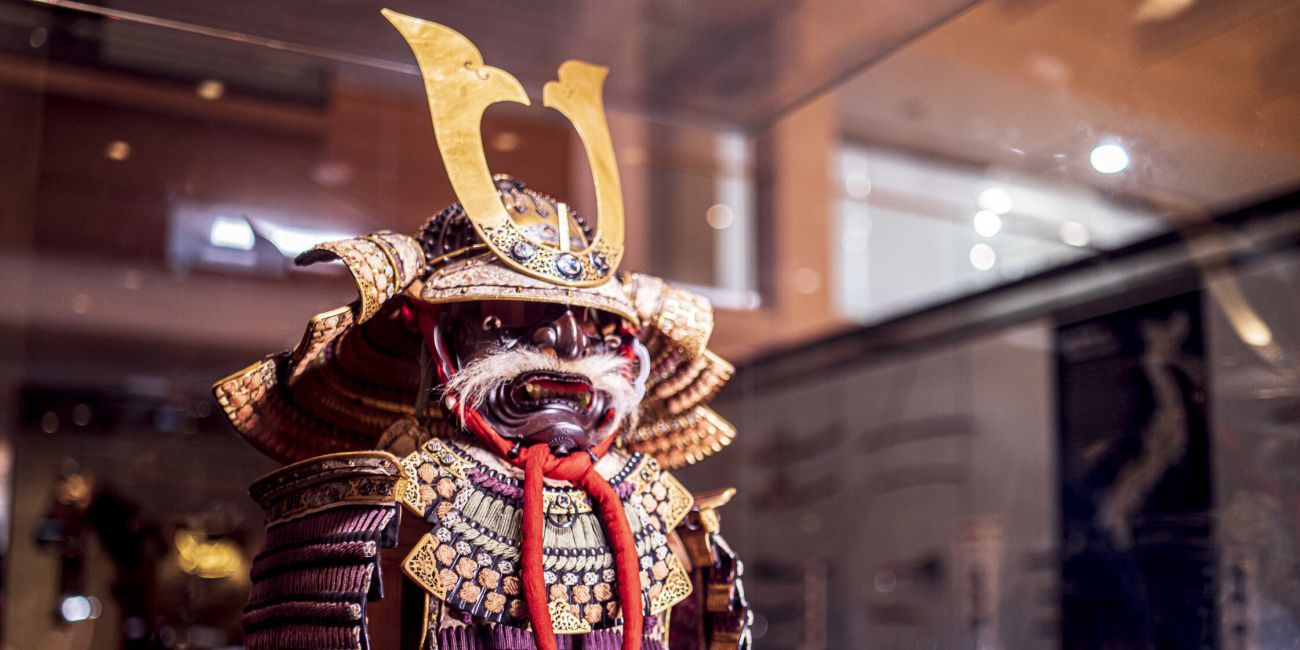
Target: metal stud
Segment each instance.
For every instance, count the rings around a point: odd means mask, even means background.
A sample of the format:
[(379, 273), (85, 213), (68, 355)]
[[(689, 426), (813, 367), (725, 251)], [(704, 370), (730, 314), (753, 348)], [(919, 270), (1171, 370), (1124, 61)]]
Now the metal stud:
[(537, 248), (532, 244), (526, 241), (518, 241), (510, 249), (511, 254), (518, 262), (527, 262), (537, 255)]

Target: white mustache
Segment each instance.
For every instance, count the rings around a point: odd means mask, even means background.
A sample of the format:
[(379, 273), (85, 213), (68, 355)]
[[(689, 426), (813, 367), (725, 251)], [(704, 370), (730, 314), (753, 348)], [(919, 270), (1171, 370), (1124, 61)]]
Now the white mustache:
[(615, 410), (614, 422), (620, 422), (638, 406), (643, 393), (626, 377), (630, 362), (620, 355), (610, 352), (598, 353), (572, 360), (549, 355), (528, 347), (517, 347), (512, 349), (488, 354), (469, 363), (449, 379), (444, 388), (445, 392), (454, 393), (458, 398), (452, 407), (463, 422), (466, 408), (481, 406), (490, 392), (526, 373), (543, 371), (567, 374), (586, 378), (595, 390), (604, 392), (609, 398), (609, 406)]

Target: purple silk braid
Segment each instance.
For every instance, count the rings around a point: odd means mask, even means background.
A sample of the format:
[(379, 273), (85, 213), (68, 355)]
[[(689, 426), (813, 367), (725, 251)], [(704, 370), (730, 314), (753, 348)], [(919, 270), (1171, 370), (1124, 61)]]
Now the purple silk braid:
[[(503, 498), (513, 501), (522, 501), (523, 493), (521, 488), (499, 477), (493, 472), (475, 467), (471, 467), (465, 470), (466, 476), (476, 485)], [(635, 489), (635, 484), (626, 480), (621, 480), (613, 484), (614, 489), (621, 499), (627, 499), (632, 495)]]

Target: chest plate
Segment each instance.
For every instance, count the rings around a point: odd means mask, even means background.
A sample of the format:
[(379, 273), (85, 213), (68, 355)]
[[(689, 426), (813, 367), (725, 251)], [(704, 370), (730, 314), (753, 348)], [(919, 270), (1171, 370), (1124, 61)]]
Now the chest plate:
[[(401, 461), (408, 478), (400, 496), (404, 505), (430, 523), (431, 531), (421, 539), (403, 562), (404, 571), (434, 598), (485, 620), (522, 628), (529, 624), (519, 573), (523, 489), (520, 481), (475, 459), (460, 443), (434, 439)], [(614, 560), (599, 519), (585, 493), (578, 488), (546, 486), (543, 491), (544, 517), (543, 549), (545, 582), (555, 631), (560, 634), (580, 634), (623, 624), (615, 581)], [(692, 506), (692, 495), (651, 458), (638, 453), (628, 457), (617, 473), (608, 479), (622, 500), (640, 559), (644, 609), (648, 616), (664, 611), (690, 594), (692, 586), (689, 575), (669, 549), (666, 536), (686, 515)]]

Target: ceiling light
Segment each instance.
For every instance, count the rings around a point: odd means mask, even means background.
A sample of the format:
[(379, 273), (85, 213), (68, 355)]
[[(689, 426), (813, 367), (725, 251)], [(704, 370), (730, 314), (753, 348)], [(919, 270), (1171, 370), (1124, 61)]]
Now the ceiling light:
[(1059, 227), (1058, 233), (1060, 240), (1071, 246), (1079, 247), (1083, 247), (1088, 245), (1090, 241), (1090, 234), (1087, 227), (1080, 223), (1072, 221), (1068, 221), (1062, 223)]
[(211, 101), (219, 99), (224, 95), (225, 87), (223, 82), (215, 79), (207, 79), (200, 82), (196, 87), (195, 92), (200, 98)]
[(708, 208), (705, 212), (705, 219), (708, 223), (708, 227), (715, 230), (722, 230), (731, 225), (736, 221), (736, 212), (726, 205), (720, 203)]
[(969, 254), (969, 260), (972, 266), (977, 269), (982, 271), (991, 269), (995, 266), (997, 259), (996, 253), (992, 247), (986, 244), (980, 243), (971, 247)]
[(975, 231), (980, 235), (984, 237), (991, 237), (997, 234), (1002, 228), (1002, 220), (999, 215), (990, 210), (980, 210), (974, 215), (973, 224)]
[(990, 211), (999, 215), (1008, 213), (1013, 209), (1013, 204), (1011, 196), (1005, 189), (998, 187), (983, 189), (978, 198), (978, 204), (981, 209)]
[(340, 187), (350, 181), (354, 173), (352, 166), (348, 163), (334, 161), (336, 162), (324, 162), (316, 166), (312, 174), (314, 182), (326, 187)]
[(66, 622), (78, 622), (98, 618), (98, 603), (95, 598), (82, 595), (71, 595), (63, 598), (60, 604), (60, 614)]
[(212, 222), (209, 234), (209, 242), (216, 247), (245, 251), (253, 250), (255, 242), (255, 237), (253, 229), (246, 219), (234, 217), (217, 216)]
[(715, 204), (706, 210), (706, 220), (709, 226), (716, 230), (723, 230), (730, 226), (734, 221), (734, 211), (728, 206), (724, 204)]
[(1121, 172), (1128, 167), (1130, 160), (1128, 152), (1120, 145), (1112, 143), (1098, 145), (1092, 149), (1089, 158), (1090, 164), (1097, 172), (1105, 174), (1113, 174)]
[(860, 172), (850, 172), (845, 177), (844, 183), (846, 193), (851, 197), (858, 200), (866, 199), (869, 195), (872, 189), (872, 182), (867, 174)]
[(815, 269), (808, 267), (805, 267), (795, 270), (791, 277), (792, 283), (797, 292), (804, 295), (810, 295), (814, 294), (821, 288), (822, 284), (821, 274)]
[(107, 144), (104, 151), (104, 156), (113, 161), (120, 162), (125, 161), (130, 158), (132, 151), (131, 145), (127, 142), (123, 140), (114, 140)]

